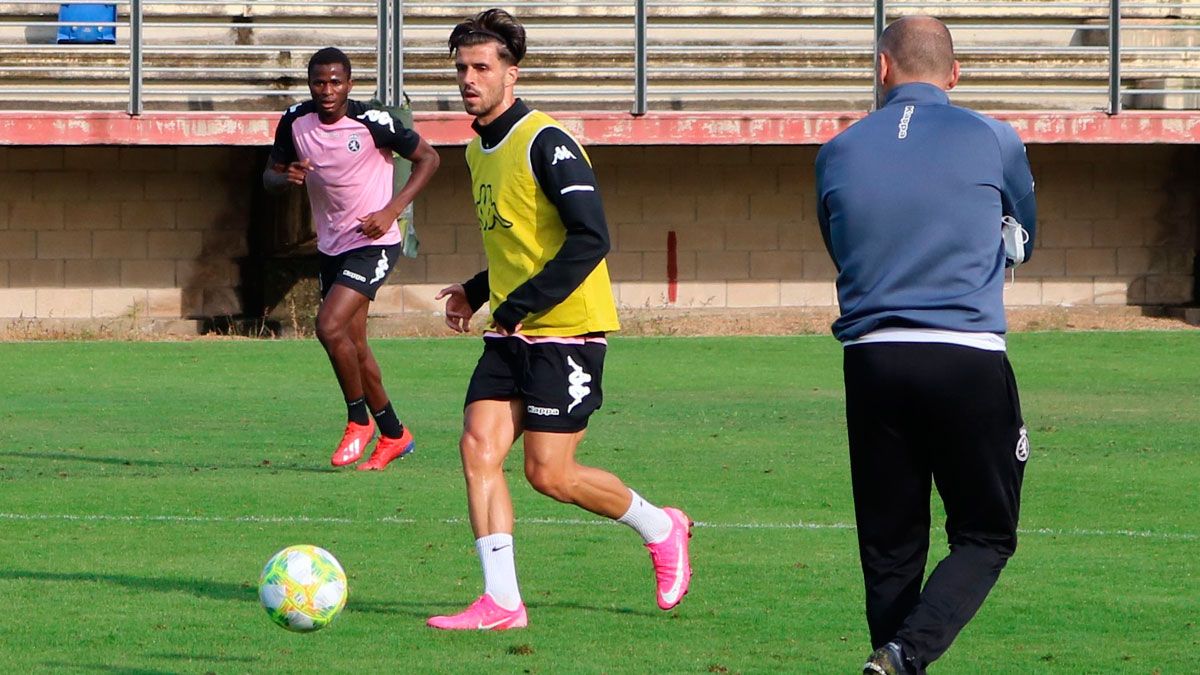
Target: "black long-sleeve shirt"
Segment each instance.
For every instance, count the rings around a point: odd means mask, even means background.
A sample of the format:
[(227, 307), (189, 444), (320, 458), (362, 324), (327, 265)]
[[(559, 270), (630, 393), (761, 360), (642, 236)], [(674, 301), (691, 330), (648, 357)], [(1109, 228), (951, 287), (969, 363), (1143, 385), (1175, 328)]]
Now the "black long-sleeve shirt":
[[(526, 317), (554, 307), (573, 293), (611, 250), (608, 229), (594, 172), (576, 141), (562, 129), (551, 126), (542, 129), (533, 140), (529, 149), (530, 167), (539, 188), (555, 208), (566, 230), (565, 239), (556, 254), (534, 275), (509, 293), (503, 303), (494, 310), (493, 319), (500, 326), (510, 331)], [(473, 124), (485, 151), (496, 147), (505, 140), (515, 124), (532, 111), (519, 98), (510, 108), (488, 125)], [(472, 308), (477, 309), (487, 301), (489, 293), (487, 270), (463, 284)]]

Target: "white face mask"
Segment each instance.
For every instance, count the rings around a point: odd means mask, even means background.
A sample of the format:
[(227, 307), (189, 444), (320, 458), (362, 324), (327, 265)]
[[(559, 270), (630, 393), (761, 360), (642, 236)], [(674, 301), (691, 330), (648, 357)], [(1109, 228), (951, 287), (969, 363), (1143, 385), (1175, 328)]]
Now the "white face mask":
[(1025, 256), (1025, 245), (1029, 240), (1029, 235), (1022, 225), (1012, 217), (1007, 215), (1002, 217), (1001, 226), (1001, 231), (1007, 263), (1005, 267), (1014, 268), (1023, 263)]

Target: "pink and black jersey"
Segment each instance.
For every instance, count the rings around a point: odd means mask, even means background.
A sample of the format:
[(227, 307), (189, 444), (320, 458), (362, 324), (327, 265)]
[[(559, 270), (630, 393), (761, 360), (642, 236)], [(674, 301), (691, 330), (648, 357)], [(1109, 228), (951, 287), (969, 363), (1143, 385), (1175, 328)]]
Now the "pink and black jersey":
[(284, 164), (308, 159), (312, 167), (306, 181), (320, 251), (328, 256), (369, 245), (391, 245), (401, 242), (401, 233), (395, 225), (379, 239), (372, 239), (358, 231), (360, 224), (358, 219), (384, 207), (393, 197), (393, 176), (392, 151), (408, 158), (415, 150), (420, 140), (418, 135), (385, 110), (374, 109), (359, 101), (349, 100), (347, 115), (329, 126), (320, 122), (315, 102), (309, 101), (294, 105), (285, 112), (278, 126), (270, 157), (273, 162)]

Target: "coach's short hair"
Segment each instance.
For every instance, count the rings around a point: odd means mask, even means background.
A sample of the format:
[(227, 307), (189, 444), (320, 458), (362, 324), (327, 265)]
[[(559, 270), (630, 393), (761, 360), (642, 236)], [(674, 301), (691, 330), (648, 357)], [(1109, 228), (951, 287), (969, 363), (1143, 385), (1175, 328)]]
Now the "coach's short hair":
[(526, 54), (526, 31), (519, 21), (505, 10), (499, 8), (486, 10), (456, 25), (450, 35), (448, 42), (451, 57), (461, 47), (493, 42), (499, 43), (499, 57), (510, 65), (517, 65)]
[(955, 58), (952, 38), (949, 30), (944, 23), (935, 18), (927, 16), (907, 16), (893, 22), (885, 29), (879, 40), (879, 50), (887, 54), (897, 69), (910, 76), (942, 77), (952, 71)]
[(312, 76), (315, 67), (325, 65), (341, 64), (344, 67), (347, 78), (350, 78), (352, 73), (350, 60), (346, 54), (338, 48), (332, 47), (326, 47), (313, 54), (308, 63), (307, 70), (308, 78)]

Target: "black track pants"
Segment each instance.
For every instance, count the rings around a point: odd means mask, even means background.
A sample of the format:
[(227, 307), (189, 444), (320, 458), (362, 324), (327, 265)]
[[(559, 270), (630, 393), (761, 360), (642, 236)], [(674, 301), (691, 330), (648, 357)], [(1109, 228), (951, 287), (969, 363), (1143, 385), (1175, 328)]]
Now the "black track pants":
[[(1016, 547), (1021, 484), (1029, 447), (1021, 413), (1015, 378), (1004, 352), (937, 343), (873, 343), (848, 346), (843, 352), (852, 479), (861, 560), (865, 583), (867, 616), (873, 648), (898, 639), (917, 672), (943, 654), (981, 605)], [(950, 554), (938, 564), (922, 589), (930, 536), (930, 486), (935, 485), (945, 507)]]

